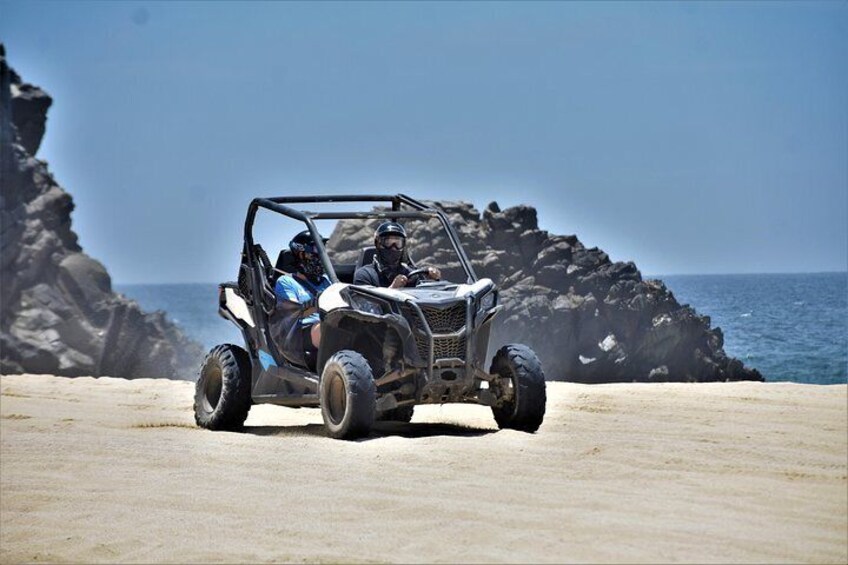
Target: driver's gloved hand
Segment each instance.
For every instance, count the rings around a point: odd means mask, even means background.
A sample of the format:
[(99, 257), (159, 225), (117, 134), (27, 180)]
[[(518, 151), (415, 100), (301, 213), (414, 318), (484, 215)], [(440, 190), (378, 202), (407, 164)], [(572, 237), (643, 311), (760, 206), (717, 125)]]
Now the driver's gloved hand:
[(398, 274), (393, 280), (389, 287), (390, 288), (402, 288), (408, 285), (409, 280), (404, 274)]

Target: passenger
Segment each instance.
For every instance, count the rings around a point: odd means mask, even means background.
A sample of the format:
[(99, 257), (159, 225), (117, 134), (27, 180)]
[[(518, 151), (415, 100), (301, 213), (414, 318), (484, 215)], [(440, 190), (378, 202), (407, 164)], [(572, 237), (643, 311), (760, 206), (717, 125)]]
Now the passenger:
[[(374, 243), (376, 250), (372, 265), (364, 265), (355, 271), (353, 284), (393, 288), (400, 288), (417, 285), (424, 277), (414, 277), (411, 281), (408, 275), (412, 270), (402, 262), (407, 238), (406, 232), (402, 225), (392, 221), (388, 221), (381, 224), (375, 232)], [(428, 267), (426, 277), (432, 280), (441, 280), (441, 274), (437, 267)]]
[(275, 283), (276, 306), (274, 317), (275, 328), (273, 333), (278, 339), (278, 346), (286, 357), (295, 362), (303, 362), (308, 366), (314, 366), (320, 339), (320, 321), (317, 305), (319, 296), (331, 283), (324, 271), (317, 248), (311, 234), (307, 229), (296, 235), (288, 244), (296, 263), (296, 272), (291, 275), (282, 275)]

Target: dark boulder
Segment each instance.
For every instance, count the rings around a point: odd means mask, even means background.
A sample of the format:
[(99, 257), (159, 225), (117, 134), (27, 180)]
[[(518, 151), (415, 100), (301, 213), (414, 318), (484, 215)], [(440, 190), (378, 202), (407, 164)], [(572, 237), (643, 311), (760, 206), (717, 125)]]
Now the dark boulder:
[[(762, 380), (760, 373), (727, 356), (723, 350), (723, 336), (719, 328), (710, 328), (710, 320), (687, 306), (681, 306), (661, 281), (643, 279), (634, 262), (614, 262), (598, 247), (586, 248), (575, 235), (554, 235), (539, 229), (535, 208), (521, 205), (503, 210), (493, 201), (480, 214), (469, 202), (434, 203), (446, 213), (456, 228), (478, 277), (489, 277), (499, 285), (504, 310), (496, 320), (489, 352), (506, 343), (525, 343), (537, 351), (550, 379), (582, 382)], [(417, 263), (440, 266), (446, 279), (462, 282), (464, 275), (437, 220), (404, 222), (412, 243), (410, 253)], [(371, 243), (378, 221), (340, 221), (330, 239), (329, 246), (338, 262), (354, 263), (362, 247)]]

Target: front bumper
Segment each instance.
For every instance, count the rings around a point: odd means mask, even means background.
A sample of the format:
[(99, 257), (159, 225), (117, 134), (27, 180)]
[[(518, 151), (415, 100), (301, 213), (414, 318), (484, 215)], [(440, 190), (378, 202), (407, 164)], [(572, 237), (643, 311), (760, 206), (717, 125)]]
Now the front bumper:
[(431, 304), (413, 301), (407, 301), (401, 305), (401, 312), (409, 325), (421, 360), (424, 366), (424, 379), (419, 388), (416, 401), (420, 403), (482, 402), (487, 404), (485, 390), (481, 388), (481, 383), (490, 379), (485, 367), (492, 321), (500, 306), (495, 303), (486, 311), (479, 311), (479, 302), (473, 295), (460, 300)]

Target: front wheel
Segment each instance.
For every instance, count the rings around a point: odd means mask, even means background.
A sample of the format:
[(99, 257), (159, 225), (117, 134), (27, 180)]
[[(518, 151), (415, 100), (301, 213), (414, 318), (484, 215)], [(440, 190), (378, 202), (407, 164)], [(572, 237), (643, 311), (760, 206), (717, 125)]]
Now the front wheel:
[(237, 430), (242, 427), (247, 417), (251, 404), (251, 362), (246, 350), (234, 345), (226, 344), (214, 347), (207, 355), (202, 365), (196, 387), (194, 403), (195, 421), (201, 427), (213, 430)]
[(358, 353), (343, 349), (331, 356), (325, 364), (320, 383), (320, 399), (322, 416), (329, 435), (337, 439), (354, 439), (367, 436), (373, 424), (376, 414), (376, 387), (370, 366), (364, 357)]
[(531, 349), (523, 345), (511, 344), (503, 347), (495, 354), (489, 374), (499, 376), (493, 382), (498, 404), (492, 408), (496, 422), (501, 429), (507, 428), (533, 433), (541, 426), (544, 417), (546, 405), (546, 389), (545, 380), (540, 361)]

